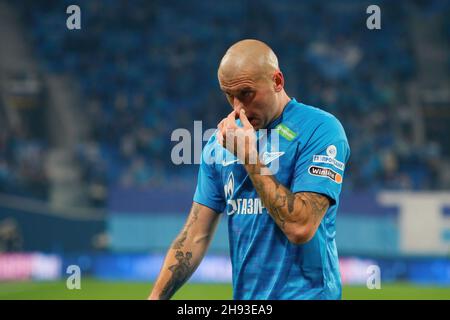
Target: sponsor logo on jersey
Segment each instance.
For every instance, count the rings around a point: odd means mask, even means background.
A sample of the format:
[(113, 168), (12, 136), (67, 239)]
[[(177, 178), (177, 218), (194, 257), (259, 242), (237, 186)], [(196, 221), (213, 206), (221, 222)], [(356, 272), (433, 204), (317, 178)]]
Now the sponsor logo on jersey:
[(341, 184), (343, 179), (341, 174), (340, 174), (329, 168), (326, 168), (318, 166), (310, 166), (308, 170), (309, 175), (324, 177), (328, 178), (336, 183)]
[(234, 177), (233, 172), (230, 172), (229, 176), (228, 177), (226, 185), (224, 187), (225, 197), (228, 199), (232, 198), (234, 194)]
[(335, 145), (331, 145), (327, 147), (326, 152), (329, 157), (334, 158), (337, 156), (337, 149)]
[(224, 187), (225, 196), (227, 200), (227, 207), (226, 209), (227, 215), (240, 214), (262, 214), (264, 207), (260, 198), (241, 198), (233, 199), (235, 185), (233, 173), (231, 172), (228, 177), (226, 185)]
[(228, 205), (227, 215), (239, 214), (246, 215), (262, 214), (264, 207), (260, 198), (239, 198), (235, 199), (231, 199), (227, 201)]
[(345, 167), (345, 164), (337, 160), (336, 159), (326, 155), (313, 155), (313, 162), (316, 163), (323, 163), (330, 164), (336, 168), (341, 170), (343, 171)]
[(222, 162), (222, 166), (225, 167), (238, 162), (240, 160), (238, 159), (234, 159), (236, 160), (227, 161), (223, 160)]
[(292, 141), (297, 135), (297, 134), (284, 124), (280, 124), (275, 127), (276, 132), (277, 130), (279, 134), (280, 135), (282, 136), (289, 141)]

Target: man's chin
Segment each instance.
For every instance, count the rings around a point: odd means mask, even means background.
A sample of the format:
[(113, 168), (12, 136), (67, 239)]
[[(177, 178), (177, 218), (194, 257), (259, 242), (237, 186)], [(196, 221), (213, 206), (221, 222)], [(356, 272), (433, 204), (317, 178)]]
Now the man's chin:
[(252, 124), (253, 127), (255, 131), (257, 131), (261, 129), (266, 129), (267, 127), (268, 126), (264, 123), (257, 121), (259, 122), (255, 123), (255, 125)]
[(250, 121), (250, 123), (256, 131), (257, 130), (258, 130), (262, 128), (261, 123), (259, 120), (256, 120), (254, 119)]

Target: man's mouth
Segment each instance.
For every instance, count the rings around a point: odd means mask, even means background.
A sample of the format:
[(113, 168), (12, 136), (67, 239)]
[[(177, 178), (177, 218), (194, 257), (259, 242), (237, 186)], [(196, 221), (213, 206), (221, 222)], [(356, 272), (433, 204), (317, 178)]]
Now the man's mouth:
[(255, 118), (252, 117), (248, 118), (249, 121), (252, 125), (253, 126), (258, 123), (258, 120)]

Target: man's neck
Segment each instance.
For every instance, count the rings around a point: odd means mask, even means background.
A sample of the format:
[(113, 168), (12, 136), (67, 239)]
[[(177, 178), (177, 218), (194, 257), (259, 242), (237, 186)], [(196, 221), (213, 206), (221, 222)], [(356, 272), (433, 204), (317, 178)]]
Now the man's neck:
[(277, 107), (278, 111), (275, 115), (270, 122), (272, 122), (279, 117), (280, 117), (283, 112), (285, 108), (291, 100), (291, 98), (287, 95), (285, 91), (284, 90), (279, 94), (281, 95), (279, 99), (278, 105)]

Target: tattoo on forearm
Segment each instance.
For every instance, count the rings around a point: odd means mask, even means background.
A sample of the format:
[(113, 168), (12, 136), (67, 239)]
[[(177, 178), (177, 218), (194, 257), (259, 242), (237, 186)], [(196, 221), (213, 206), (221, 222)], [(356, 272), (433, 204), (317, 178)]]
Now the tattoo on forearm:
[(296, 197), (301, 200), (304, 204), (305, 206), (308, 205), (311, 207), (311, 210), (316, 221), (321, 218), (323, 214), (327, 209), (329, 205), (329, 201), (328, 198), (322, 195), (314, 193), (308, 192), (302, 192), (297, 194), (296, 193)]
[(183, 284), (191, 274), (193, 269), (191, 263), (192, 255), (192, 251), (188, 251), (184, 254), (182, 250), (184, 247), (189, 232), (191, 227), (197, 222), (200, 209), (199, 205), (193, 204), (190, 215), (188, 220), (183, 230), (175, 240), (171, 248), (176, 250), (175, 257), (178, 263), (173, 265), (168, 268), (173, 274), (161, 292), (160, 299), (169, 299)]
[(188, 233), (190, 229), (193, 225), (198, 219), (199, 209), (198, 205), (194, 204), (192, 208), (190, 217), (183, 231), (177, 238), (174, 242), (172, 246), (172, 249), (177, 250), (181, 249), (184, 247), (184, 243), (187, 238)]
[(269, 206), (271, 210), (277, 217), (280, 223), (280, 225), (284, 230), (285, 223), (285, 219), (281, 211), (285, 206), (287, 197), (277, 192), (275, 195), (275, 200), (273, 204)]
[(259, 179), (252, 179), (256, 190), (260, 196), (269, 213), (282, 230), (284, 230), (286, 222), (298, 222), (305, 218), (303, 207), (311, 210), (315, 223), (318, 223), (323, 215), (326, 211), (329, 205), (329, 201), (327, 197), (317, 193), (309, 192), (292, 193), (292, 192), (277, 181), (274, 176), (267, 176), (272, 183), (267, 183), (267, 180)]
[(168, 299), (181, 287), (191, 274), (193, 269), (191, 262), (192, 256), (192, 252), (189, 251), (185, 253), (181, 251), (176, 251), (175, 257), (179, 263), (173, 265), (168, 268), (172, 273), (172, 276), (165, 286), (161, 292), (160, 299)]
[(179, 235), (172, 246), (172, 249), (181, 249), (184, 245), (184, 241), (186, 240), (187, 236), (187, 232), (186, 230), (182, 232), (183, 233)]
[(282, 230), (284, 230), (286, 221), (282, 211), (286, 205), (287, 202), (290, 213), (293, 211), (293, 204), (292, 197), (289, 197), (287, 193), (283, 189), (279, 182), (272, 176), (268, 176), (275, 186), (275, 190), (274, 191), (275, 197), (273, 201), (266, 196), (263, 195), (267, 194), (264, 191), (266, 186), (262, 181), (258, 180), (254, 181), (254, 185), (256, 190), (261, 197), (262, 200), (268, 211), (273, 217)]

